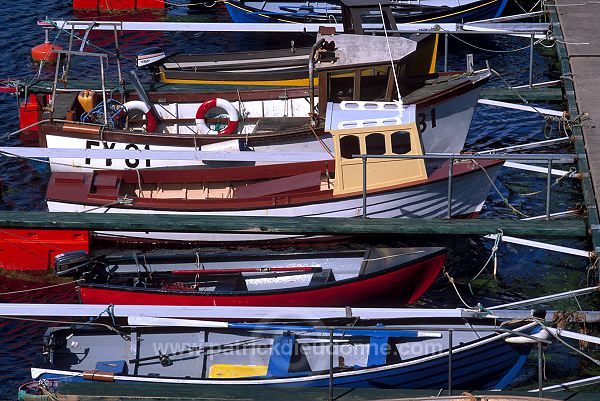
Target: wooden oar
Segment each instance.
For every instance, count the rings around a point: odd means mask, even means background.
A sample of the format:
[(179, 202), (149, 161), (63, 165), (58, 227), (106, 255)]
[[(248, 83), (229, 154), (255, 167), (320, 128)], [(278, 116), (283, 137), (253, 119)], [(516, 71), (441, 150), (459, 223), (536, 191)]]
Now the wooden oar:
[[(299, 267), (271, 267), (243, 268), (221, 269), (194, 269), (172, 270), (170, 273), (176, 275), (207, 274), (218, 274), (251, 273), (256, 272), (256, 273), (279, 272), (321, 272), (322, 268), (319, 266), (301, 266)], [(169, 272), (159, 272), (162, 273), (167, 273)]]

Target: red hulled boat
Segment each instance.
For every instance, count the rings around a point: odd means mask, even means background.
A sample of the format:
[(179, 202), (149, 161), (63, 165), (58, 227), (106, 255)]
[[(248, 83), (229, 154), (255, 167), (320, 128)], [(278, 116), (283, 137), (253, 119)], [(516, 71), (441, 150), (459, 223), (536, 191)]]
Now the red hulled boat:
[(198, 254), (176, 255), (137, 255), (133, 257), (108, 257), (75, 269), (63, 267), (73, 265), (59, 261), (66, 256), (57, 257), (57, 273), (81, 275), (87, 281), (78, 288), (81, 303), (94, 304), (124, 304), (222, 306), (362, 306), (376, 302), (380, 304), (401, 305), (413, 303), (426, 291), (439, 274), (445, 262), (446, 252), (444, 248), (430, 247), (426, 248), (371, 248), (355, 250), (317, 252), (222, 255), (207, 256)]

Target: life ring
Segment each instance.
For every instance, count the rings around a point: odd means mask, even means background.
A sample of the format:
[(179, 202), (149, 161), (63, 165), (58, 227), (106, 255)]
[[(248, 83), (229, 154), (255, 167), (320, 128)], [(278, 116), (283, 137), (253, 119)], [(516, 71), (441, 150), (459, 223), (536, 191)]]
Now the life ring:
[(239, 117), (237, 109), (227, 100), (220, 98), (215, 98), (206, 101), (199, 106), (196, 115), (196, 124), (201, 134), (208, 134), (212, 129), (207, 126), (204, 117), (207, 111), (213, 108), (218, 107), (223, 109), (227, 112), (229, 119), (227, 126), (217, 132), (217, 135), (228, 135), (233, 133), (237, 130)]
[(128, 114), (131, 111), (138, 111), (144, 113), (146, 118), (146, 132), (154, 132), (158, 124), (158, 119), (150, 108), (142, 101), (137, 100), (135, 101), (130, 101), (123, 104)]

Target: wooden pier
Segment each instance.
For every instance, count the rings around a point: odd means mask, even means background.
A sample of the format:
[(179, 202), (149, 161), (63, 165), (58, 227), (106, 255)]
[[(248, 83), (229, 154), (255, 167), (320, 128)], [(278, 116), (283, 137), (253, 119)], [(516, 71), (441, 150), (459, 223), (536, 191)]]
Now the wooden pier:
[(597, 17), (600, 13), (600, 4), (573, 0), (555, 0), (554, 4), (548, 4), (551, 17), (553, 34), (556, 38), (556, 49), (561, 66), (564, 91), (573, 124), (572, 130), (576, 152), (580, 154), (587, 153), (587, 159), (580, 159), (580, 171), (583, 175), (582, 184), (592, 239), (595, 250), (600, 250), (600, 221), (598, 213), (600, 194), (600, 94), (598, 90), (598, 73), (600, 69), (600, 32), (597, 28)]

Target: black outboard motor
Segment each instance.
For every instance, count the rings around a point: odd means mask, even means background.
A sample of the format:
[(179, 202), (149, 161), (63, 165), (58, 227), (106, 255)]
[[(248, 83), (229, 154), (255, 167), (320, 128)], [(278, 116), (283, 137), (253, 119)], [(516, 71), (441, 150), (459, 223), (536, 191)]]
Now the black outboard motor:
[(82, 250), (72, 251), (59, 254), (54, 257), (54, 271), (56, 275), (61, 277), (68, 276), (78, 276), (84, 272), (89, 271), (90, 267), (90, 259), (88, 253)]
[(161, 48), (157, 47), (152, 47), (141, 50), (136, 56), (136, 64), (137, 68), (142, 69), (150, 69), (157, 66), (160, 62), (166, 58), (166, 54)]

